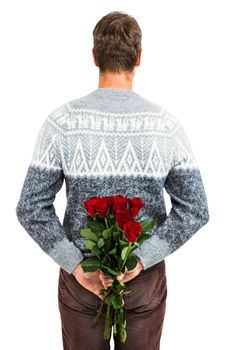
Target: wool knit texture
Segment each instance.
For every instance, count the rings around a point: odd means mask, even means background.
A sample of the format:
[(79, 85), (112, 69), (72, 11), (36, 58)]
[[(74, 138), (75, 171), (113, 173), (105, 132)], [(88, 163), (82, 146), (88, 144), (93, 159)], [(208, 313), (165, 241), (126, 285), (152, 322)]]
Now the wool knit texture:
[[(17, 218), (26, 231), (45, 253), (49, 255), (58, 265), (71, 274), (75, 267), (86, 257), (92, 256), (92, 252), (85, 247), (85, 243), (88, 239), (80, 235), (80, 230), (86, 226), (87, 212), (82, 203), (90, 197), (120, 195), (131, 197), (140, 197), (145, 203), (140, 212), (143, 220), (149, 217), (156, 219), (156, 226), (147, 232), (152, 236), (132, 251), (140, 257), (144, 270), (159, 262), (178, 249), (194, 235), (210, 219), (206, 195), (200, 171), (193, 153), (191, 145), (183, 126), (176, 116), (163, 107), (128, 89), (106, 87), (96, 89), (86, 95), (65, 103), (52, 111), (46, 117), (38, 133), (31, 159), (16, 207)], [(65, 181), (67, 202), (63, 222), (60, 222), (55, 210), (54, 201), (57, 193), (61, 188)], [(170, 197), (171, 209), (167, 215), (164, 197), (164, 188)]]

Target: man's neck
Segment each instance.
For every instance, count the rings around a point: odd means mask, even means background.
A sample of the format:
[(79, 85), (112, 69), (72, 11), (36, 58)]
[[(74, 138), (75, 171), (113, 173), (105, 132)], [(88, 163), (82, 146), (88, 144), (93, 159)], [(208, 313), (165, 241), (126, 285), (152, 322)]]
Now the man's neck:
[(113, 73), (109, 72), (107, 73), (99, 73), (99, 82), (98, 87), (101, 88), (119, 88), (125, 89), (132, 90), (132, 86), (133, 82), (134, 72), (132, 73), (126, 73), (124, 72), (119, 74), (117, 73)]

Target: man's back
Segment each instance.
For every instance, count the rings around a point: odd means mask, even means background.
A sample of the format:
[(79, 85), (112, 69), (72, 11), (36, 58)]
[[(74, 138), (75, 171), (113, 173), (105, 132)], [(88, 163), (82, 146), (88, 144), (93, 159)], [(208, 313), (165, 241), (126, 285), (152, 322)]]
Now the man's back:
[[(145, 269), (159, 262), (186, 242), (209, 219), (207, 201), (200, 173), (188, 139), (182, 126), (176, 117), (160, 106), (148, 100), (131, 90), (114, 88), (98, 88), (89, 94), (66, 103), (49, 114), (40, 130), (17, 208), (18, 219), (27, 231), (46, 253), (50, 255), (62, 268), (71, 273), (76, 265), (83, 257), (92, 255), (85, 245), (86, 239), (80, 235), (81, 228), (85, 227), (87, 214), (82, 203), (89, 197), (119, 194), (130, 197), (140, 197), (146, 203), (141, 211), (143, 216), (155, 218), (157, 224), (151, 232), (152, 237), (133, 251), (140, 257)], [(53, 204), (56, 194), (66, 180), (67, 205), (62, 226), (55, 212)], [(163, 193), (164, 186), (171, 198), (172, 208), (167, 216)]]

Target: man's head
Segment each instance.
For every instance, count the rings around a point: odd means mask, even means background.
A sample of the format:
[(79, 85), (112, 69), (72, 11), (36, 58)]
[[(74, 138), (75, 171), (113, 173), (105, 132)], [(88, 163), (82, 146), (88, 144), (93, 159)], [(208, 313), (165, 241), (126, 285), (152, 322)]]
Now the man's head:
[(105, 73), (109, 72), (116, 73), (133, 73), (134, 67), (140, 65), (141, 49), (141, 40), (142, 34), (139, 26), (136, 20), (131, 16), (121, 11), (113, 11), (101, 18), (97, 23), (93, 31), (94, 46), (92, 51), (95, 64), (99, 67), (100, 73)]

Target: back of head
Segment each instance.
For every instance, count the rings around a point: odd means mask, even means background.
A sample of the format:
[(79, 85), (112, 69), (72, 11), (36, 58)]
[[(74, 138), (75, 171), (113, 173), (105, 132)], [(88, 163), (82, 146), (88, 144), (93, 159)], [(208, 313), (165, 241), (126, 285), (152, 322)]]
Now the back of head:
[(142, 35), (141, 30), (136, 20), (131, 16), (122, 11), (113, 11), (101, 18), (97, 23), (93, 31), (94, 46), (93, 48), (96, 59), (101, 73), (107, 72), (120, 73), (124, 71), (133, 72), (141, 46), (141, 39)]

